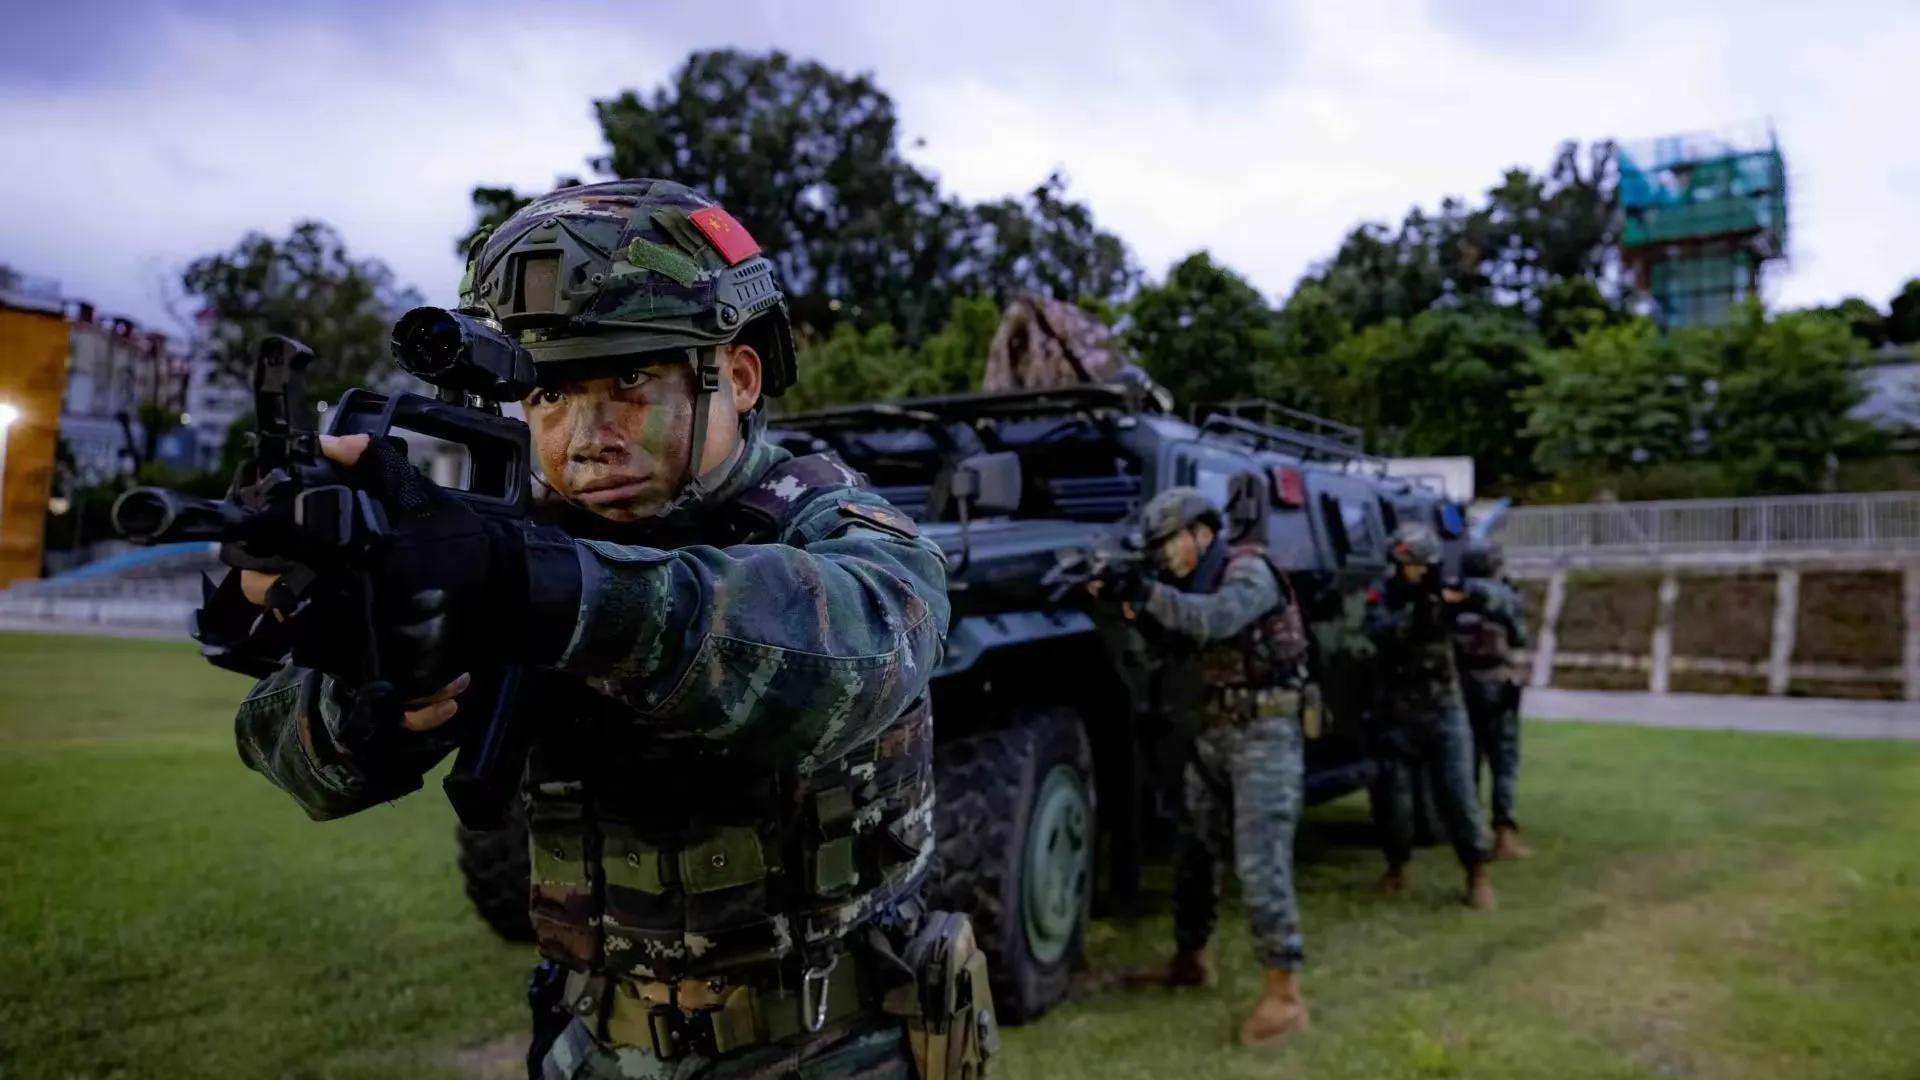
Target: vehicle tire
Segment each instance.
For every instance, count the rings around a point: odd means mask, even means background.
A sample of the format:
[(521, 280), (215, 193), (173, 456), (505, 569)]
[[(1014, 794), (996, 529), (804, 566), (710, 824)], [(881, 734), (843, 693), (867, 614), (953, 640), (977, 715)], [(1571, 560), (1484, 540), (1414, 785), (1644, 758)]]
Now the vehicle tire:
[(1096, 826), (1092, 752), (1080, 717), (1070, 709), (1054, 707), (1017, 710), (1004, 730), (966, 738), (938, 748), (936, 756), (938, 859), (930, 895), (936, 908), (969, 913), (981, 948), (987, 953), (999, 1020), (1013, 1024), (1030, 1021), (1064, 999), (1082, 952), (1091, 907)]
[(479, 831), (456, 825), (459, 866), (466, 894), (479, 916), (505, 940), (519, 942), (534, 940), (529, 914), (530, 864), (527, 829), (524, 813), (516, 809), (501, 829)]

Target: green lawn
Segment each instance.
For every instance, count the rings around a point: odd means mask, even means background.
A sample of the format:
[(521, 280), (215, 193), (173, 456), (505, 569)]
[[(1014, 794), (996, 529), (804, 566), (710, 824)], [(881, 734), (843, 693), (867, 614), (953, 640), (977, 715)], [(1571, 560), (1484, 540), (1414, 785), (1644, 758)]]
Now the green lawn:
[[(1087, 996), (1008, 1036), (1003, 1075), (1018, 1077), (1912, 1077), (1920, 1073), (1920, 1027), (1911, 1000), (1920, 970), (1920, 746), (1539, 724), (1530, 727), (1522, 809), (1537, 858), (1496, 868), (1502, 910), (1479, 916), (1452, 903), (1458, 874), (1439, 848), (1416, 859), (1411, 895), (1387, 901), (1370, 892), (1378, 857), (1365, 846), (1364, 804), (1350, 799), (1313, 812), (1301, 834), (1301, 871), (1315, 1028), (1280, 1054), (1247, 1054), (1226, 1043), (1258, 979), (1236, 911), (1222, 921), (1220, 990)], [(451, 813), (433, 793), (347, 821), (316, 826), (236, 761), (228, 723), (244, 681), (209, 669), (180, 644), (0, 634), (0, 1077), (343, 1077), (471, 1075), (472, 1049), (519, 1028), (525, 951), (497, 943), (468, 913), (451, 863)], [(1097, 924), (1091, 948), (1096, 969), (1111, 971), (1161, 955), (1169, 920), (1156, 916)]]

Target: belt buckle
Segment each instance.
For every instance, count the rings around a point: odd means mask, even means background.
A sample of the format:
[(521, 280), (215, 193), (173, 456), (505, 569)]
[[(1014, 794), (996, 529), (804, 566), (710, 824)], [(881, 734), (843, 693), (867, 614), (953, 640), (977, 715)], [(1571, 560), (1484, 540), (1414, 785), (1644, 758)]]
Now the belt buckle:
[(692, 1051), (713, 1058), (718, 1052), (709, 1010), (687, 1011), (674, 1004), (659, 1004), (651, 1007), (648, 1012), (648, 1031), (655, 1057), (662, 1062), (674, 1060)]
[(648, 1032), (654, 1055), (660, 1061), (672, 1061), (679, 1057), (684, 1048), (683, 1040), (684, 1028), (679, 1010), (671, 1004), (658, 1004), (650, 1007), (647, 1016)]

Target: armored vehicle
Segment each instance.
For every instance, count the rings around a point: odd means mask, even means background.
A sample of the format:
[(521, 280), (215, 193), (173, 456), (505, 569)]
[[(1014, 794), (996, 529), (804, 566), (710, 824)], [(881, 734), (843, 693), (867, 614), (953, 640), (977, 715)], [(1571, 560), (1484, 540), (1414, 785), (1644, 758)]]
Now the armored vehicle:
[[(1262, 540), (1308, 617), (1327, 710), (1307, 744), (1307, 799), (1321, 802), (1364, 786), (1374, 773), (1364, 734), (1366, 650), (1353, 647), (1368, 585), (1385, 567), (1387, 539), (1400, 522), (1422, 519), (1456, 547), (1464, 542), (1460, 510), (1431, 486), (1385, 476), (1384, 463), (1363, 453), (1358, 429), (1264, 403), (1229, 403), (1196, 424), (1172, 415), (1149, 386), (1084, 384), (1054, 388), (937, 397), (839, 408), (778, 419), (775, 437), (796, 453), (832, 451), (863, 473), (947, 551), (953, 618), (934, 692), (939, 856), (932, 898), (938, 905), (969, 912), (990, 956), (1000, 1016), (1009, 1022), (1032, 1018), (1065, 997), (1098, 889), (1108, 902), (1124, 906), (1137, 887), (1142, 851), (1176, 797), (1178, 722), (1197, 687), (1185, 665), (1171, 662), (1129, 624), (1060, 594), (1052, 585), (1064, 560), (1093, 550), (1125, 547), (1135, 511), (1157, 491), (1172, 485), (1196, 485), (1224, 507), (1233, 538)], [(464, 834), (462, 862), (475, 903), (503, 930), (524, 919), (524, 859), (509, 863), (510, 836)]]

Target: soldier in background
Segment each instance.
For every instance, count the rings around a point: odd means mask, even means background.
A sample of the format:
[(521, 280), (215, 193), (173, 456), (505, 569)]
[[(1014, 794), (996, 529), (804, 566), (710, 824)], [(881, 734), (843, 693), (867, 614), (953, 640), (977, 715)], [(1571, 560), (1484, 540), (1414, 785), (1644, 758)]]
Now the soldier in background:
[(1411, 856), (1414, 776), (1431, 766), (1441, 824), (1467, 874), (1465, 902), (1477, 909), (1491, 909), (1496, 901), (1487, 874), (1490, 849), (1474, 789), (1472, 736), (1454, 655), (1449, 608), (1464, 596), (1458, 589), (1444, 589), (1440, 577), (1440, 547), (1431, 530), (1413, 523), (1395, 531), (1390, 553), (1392, 568), (1371, 593), (1365, 631), (1375, 644), (1380, 665), (1382, 708), (1378, 744), (1381, 761), (1373, 805), (1388, 867), (1380, 885), (1392, 894), (1405, 890), (1404, 868)]
[(1221, 532), (1221, 512), (1198, 489), (1181, 487), (1157, 494), (1142, 512), (1147, 550), (1157, 562), (1160, 581), (1117, 582), (1101, 595), (1121, 601), (1159, 633), (1196, 649), (1207, 694), (1183, 779), (1183, 806), (1176, 859), (1175, 912), (1176, 953), (1169, 962), (1133, 976), (1134, 984), (1182, 986), (1211, 985), (1215, 976), (1207, 945), (1217, 920), (1219, 866), (1231, 843), (1256, 950), (1265, 971), (1263, 990), (1238, 1036), (1244, 1046), (1274, 1046), (1309, 1025), (1297, 979), (1305, 956), (1292, 872), (1293, 839), (1303, 804), (1303, 715), (1318, 704), (1307, 674), (1308, 648), (1300, 613), (1259, 544), (1231, 546)]
[(1480, 762), (1485, 764), (1490, 780), (1495, 859), (1519, 859), (1532, 853), (1521, 839), (1513, 813), (1520, 754), (1520, 680), (1512, 661), (1511, 650), (1529, 646), (1522, 599), (1514, 589), (1500, 578), (1500, 552), (1492, 544), (1476, 544), (1466, 556), (1460, 600), (1452, 606), (1454, 640), (1464, 697), (1473, 732), (1477, 783)]

